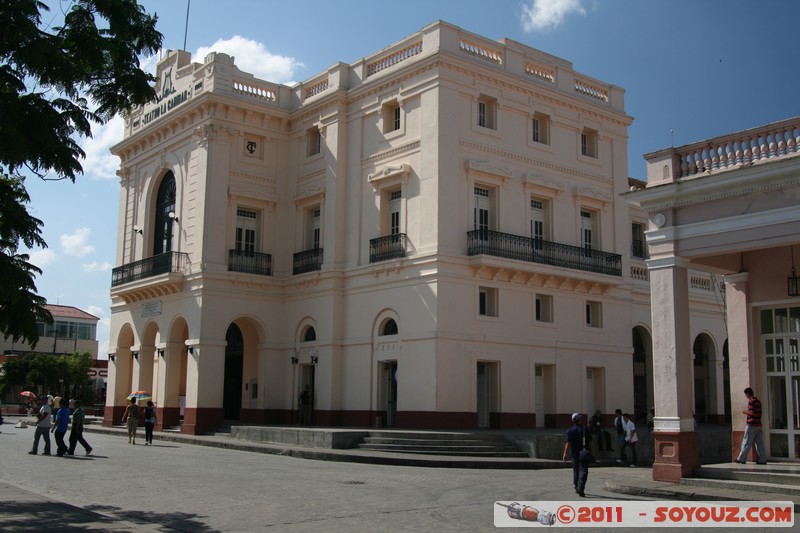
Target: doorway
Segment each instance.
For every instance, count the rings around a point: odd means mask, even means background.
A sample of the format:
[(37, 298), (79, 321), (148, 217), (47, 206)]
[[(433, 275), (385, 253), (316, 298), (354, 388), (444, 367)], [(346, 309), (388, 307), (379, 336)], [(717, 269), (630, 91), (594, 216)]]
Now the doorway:
[(491, 418), (491, 414), (498, 412), (499, 402), (499, 389), (498, 383), (499, 369), (499, 363), (495, 362), (477, 362), (477, 382), (476, 386), (477, 396), (477, 404), (478, 428), (490, 428), (492, 424)]
[(397, 408), (397, 372), (398, 366), (397, 361), (384, 361), (380, 364), (379, 373), (379, 410), (385, 412), (385, 427), (394, 427), (396, 424)]
[(243, 355), (244, 349), (243, 337), (240, 328), (235, 324), (231, 324), (226, 334), (225, 362), (224, 377), (223, 404), (224, 418), (227, 420), (239, 420), (242, 406)]
[(310, 395), (310, 406), (309, 411), (304, 417), (308, 419), (300, 422), (309, 425), (314, 425), (314, 414), (316, 402), (315, 387), (315, 374), (316, 364), (302, 364), (300, 367), (300, 378), (299, 389), (302, 393), (307, 387)]

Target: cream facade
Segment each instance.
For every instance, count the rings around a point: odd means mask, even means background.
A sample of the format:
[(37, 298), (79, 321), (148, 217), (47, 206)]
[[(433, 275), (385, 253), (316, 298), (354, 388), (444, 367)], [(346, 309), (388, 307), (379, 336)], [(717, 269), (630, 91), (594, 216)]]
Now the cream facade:
[(693, 323), (689, 318), (691, 267), (717, 273), (724, 277), (730, 354), (730, 397), (733, 415), (732, 456), (737, 457), (744, 432), (746, 401), (743, 390), (750, 386), (762, 402), (764, 440), (768, 459), (800, 460), (800, 304), (800, 280), (795, 271), (796, 247), (800, 242), (800, 119), (796, 118), (646, 155), (648, 172), (647, 188), (628, 194), (627, 199), (646, 210), (650, 224), (646, 236), (652, 258), (648, 261), (653, 299), (653, 329), (656, 462), (653, 469), (653, 479), (674, 481), (691, 474), (699, 464), (696, 432), (692, 425), (692, 334)]
[(98, 342), (96, 336), (96, 329), (99, 318), (72, 306), (48, 304), (46, 308), (51, 314), (54, 322), (50, 324), (37, 320), (37, 325), (39, 340), (35, 346), (24, 343), (13, 343), (10, 339), (0, 336), (0, 352), (4, 355), (21, 355), (29, 352), (63, 354), (79, 352), (87, 352), (96, 360), (98, 353)]
[[(653, 398), (650, 292), (643, 235), (648, 216), (620, 197), (632, 186), (627, 175), (627, 129), (632, 120), (624, 111), (624, 90), (576, 72), (569, 62), (509, 40), (492, 41), (439, 21), (354, 64), (339, 63), (305, 82), (290, 87), (266, 82), (238, 69), (232, 57), (215, 52), (195, 64), (187, 52), (171, 52), (158, 64), (159, 100), (126, 116), (125, 137), (112, 151), (121, 158), (118, 249), (112, 284), (111, 358), (105, 424), (118, 420), (131, 390), (151, 390), (164, 426), (182, 425), (182, 432), (202, 432), (230, 420), (269, 423), (295, 423), (299, 393), (308, 386), (313, 395), (313, 424), (439, 428), (559, 426), (574, 412), (646, 411)], [(696, 286), (689, 289), (691, 329), (708, 367), (700, 371), (702, 405), (710, 421), (725, 418), (722, 362), (726, 335), (717, 285), (711, 275), (698, 273)]]

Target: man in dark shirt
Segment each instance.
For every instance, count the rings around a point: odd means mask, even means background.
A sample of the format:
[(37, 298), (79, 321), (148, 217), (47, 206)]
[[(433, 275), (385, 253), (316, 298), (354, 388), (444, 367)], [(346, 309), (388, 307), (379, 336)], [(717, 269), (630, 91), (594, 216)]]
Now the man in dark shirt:
[(742, 442), (741, 451), (735, 463), (746, 464), (746, 459), (752, 446), (755, 445), (758, 458), (757, 464), (766, 464), (766, 454), (762, 439), (761, 424), (762, 406), (760, 401), (754, 394), (753, 389), (748, 387), (743, 391), (748, 400), (748, 408), (742, 413), (747, 416), (745, 433)]
[(588, 449), (588, 446), (591, 441), (591, 434), (582, 424), (582, 415), (575, 412), (572, 416), (573, 426), (568, 429), (565, 436), (565, 444), (563, 454), (563, 460), (567, 461), (567, 455), (568, 449), (571, 453), (573, 469), (573, 484), (575, 488), (575, 492), (585, 498), (584, 490), (588, 476), (588, 461), (585, 459), (581, 462), (581, 452), (584, 448)]

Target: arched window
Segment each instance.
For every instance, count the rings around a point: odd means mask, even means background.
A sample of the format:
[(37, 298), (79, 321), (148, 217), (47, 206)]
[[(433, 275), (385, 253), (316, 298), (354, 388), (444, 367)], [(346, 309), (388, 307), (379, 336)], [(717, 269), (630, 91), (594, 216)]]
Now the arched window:
[(381, 329), (380, 335), (384, 336), (387, 335), (398, 335), (398, 328), (397, 324), (395, 320), (390, 318), (390, 319), (386, 320), (383, 325)]
[(303, 342), (308, 342), (317, 340), (316, 339), (316, 335), (315, 330), (312, 326), (308, 326), (305, 330), (303, 336)]
[(172, 251), (173, 224), (175, 223), (176, 185), (174, 175), (170, 170), (163, 178), (157, 194), (156, 208), (155, 213), (155, 230), (153, 248), (153, 255), (156, 255)]

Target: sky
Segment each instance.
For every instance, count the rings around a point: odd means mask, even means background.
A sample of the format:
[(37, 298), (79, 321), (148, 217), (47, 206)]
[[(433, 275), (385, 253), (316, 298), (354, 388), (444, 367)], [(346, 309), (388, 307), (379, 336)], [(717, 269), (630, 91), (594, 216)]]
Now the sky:
[[(290, 84), (308, 79), (338, 62), (353, 63), (414, 33), (440, 19), (490, 39), (508, 38), (572, 62), (575, 71), (625, 89), (625, 110), (634, 120), (628, 132), (629, 177), (646, 179), (643, 154), (769, 123), (800, 115), (800, 54), (797, 49), (797, 25), (800, 20), (800, 0), (407, 0), (400, 2), (361, 0), (138, 0), (149, 13), (156, 13), (165, 49), (187, 49), (199, 63), (212, 50), (233, 55), (238, 67), (268, 81)], [(108, 149), (122, 139), (122, 121), (118, 118), (94, 128), (93, 137), (80, 142), (87, 155), (83, 163), (84, 173), (75, 183), (27, 178), (31, 213), (44, 222), (43, 235), (49, 248), (30, 250), (31, 262), (45, 271), (36, 280), (38, 293), (50, 303), (75, 306), (98, 317), (99, 357), (106, 358), (109, 342), (111, 269), (115, 266), (119, 200), (118, 159)], [(49, 0), (55, 16), (69, 0)], [(142, 58), (143, 67), (154, 73), (156, 58)]]

